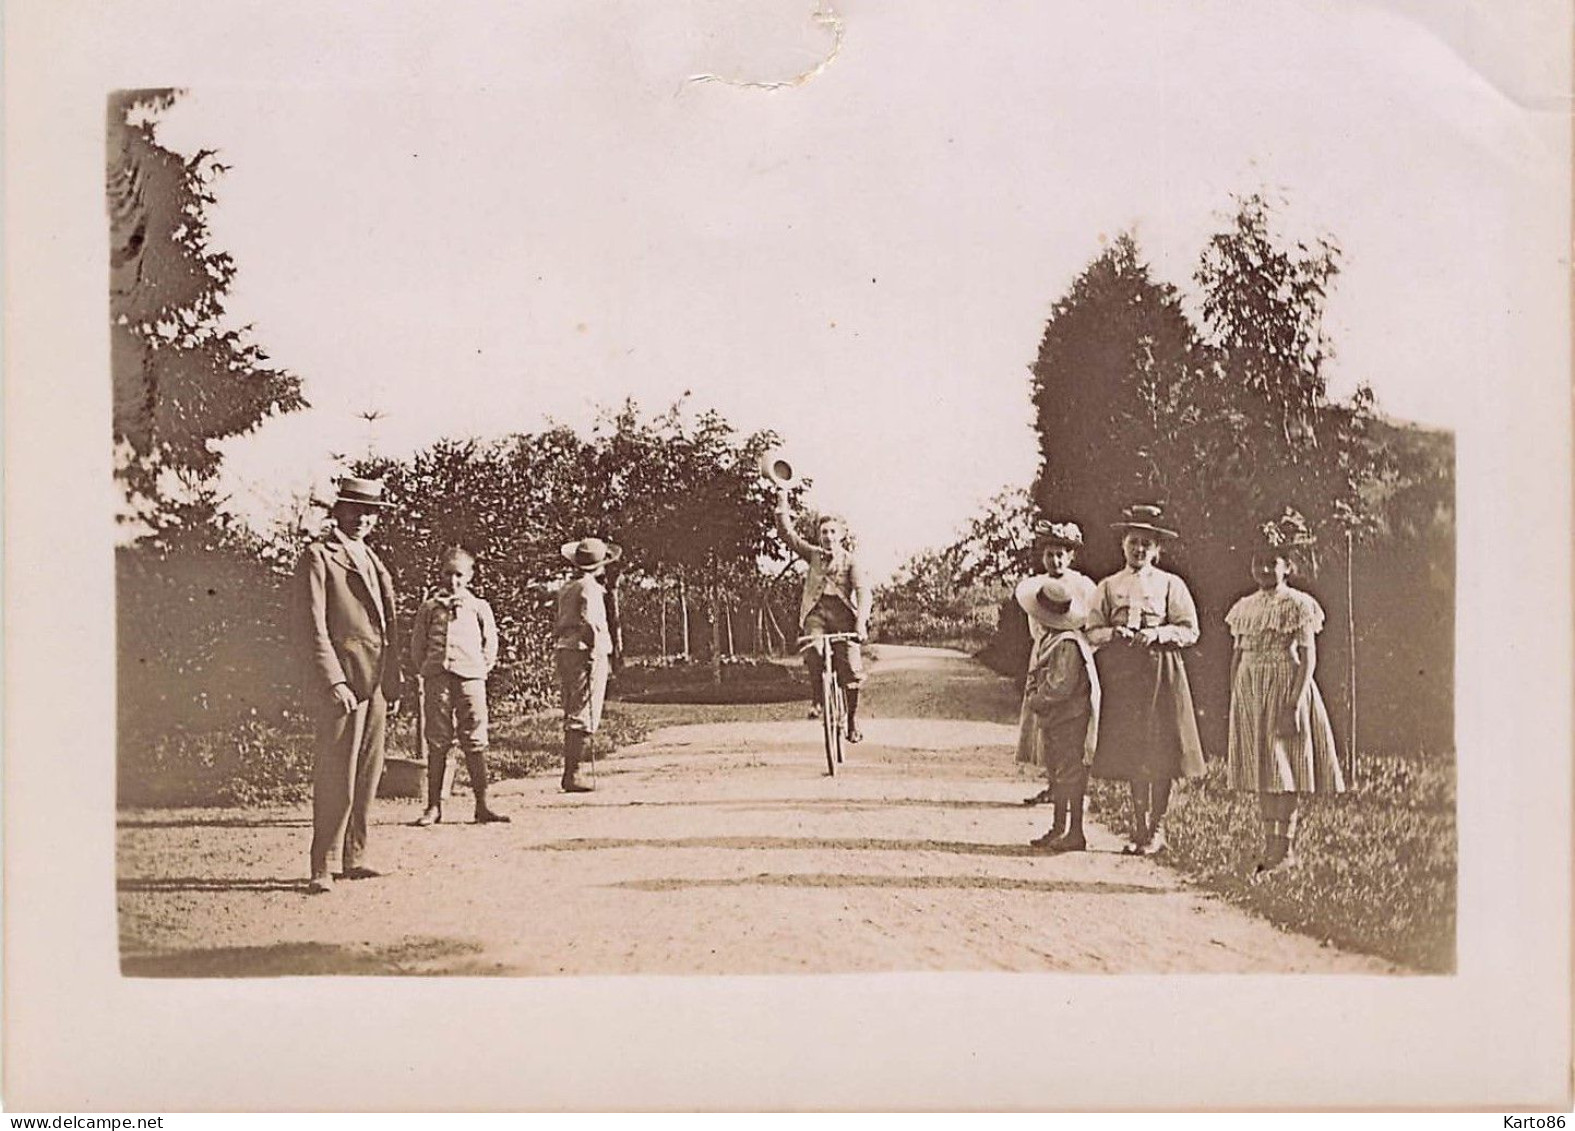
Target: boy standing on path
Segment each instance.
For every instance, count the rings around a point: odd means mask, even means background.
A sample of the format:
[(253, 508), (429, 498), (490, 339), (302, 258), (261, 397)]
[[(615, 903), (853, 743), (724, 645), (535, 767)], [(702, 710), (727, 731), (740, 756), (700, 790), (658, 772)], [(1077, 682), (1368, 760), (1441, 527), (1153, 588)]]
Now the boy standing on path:
[(334, 525), (326, 537), (308, 546), (298, 562), (295, 584), (300, 631), (307, 650), (306, 688), (309, 706), (317, 719), (313, 775), (313, 837), (311, 842), (309, 891), (318, 895), (333, 889), (330, 857), (340, 854), (344, 879), (359, 880), (380, 875), (364, 863), (369, 811), (382, 774), (387, 709), (400, 698), (401, 676), (394, 628), (395, 590), (388, 571), (364, 541), (387, 504), (381, 480), (341, 478), (330, 512)]
[(1040, 739), (1055, 813), (1049, 831), (1029, 843), (1052, 852), (1074, 852), (1086, 849), (1083, 819), (1088, 770), (1096, 749), (1101, 689), (1091, 646), (1082, 630), (1088, 616), (1093, 592), (1091, 581), (1067, 569), (1062, 575), (1027, 579), (1017, 587), (1016, 598), (1030, 618), (1044, 629), (1036, 654), (1037, 663), (1028, 678), (1026, 702), (1040, 731)]
[(612, 653), (612, 639), (607, 616), (606, 589), (601, 580), (607, 566), (621, 558), (621, 547), (593, 537), (562, 545), (560, 553), (580, 574), (562, 587), (558, 596), (556, 626), (556, 653), (564, 716), (564, 767), (561, 785), (566, 793), (590, 792), (594, 787), (580, 776), (580, 769), (601, 718)]
[(511, 819), (490, 809), (487, 800), (486, 752), (488, 745), (486, 679), (498, 659), (498, 632), (490, 604), (470, 592), (475, 557), (458, 545), (446, 552), (441, 566), (445, 590), (422, 604), (409, 642), (412, 667), (420, 676), (425, 687), (424, 714), (428, 776), (427, 806), (415, 825), (426, 827), (442, 821), (443, 782), (447, 771), (449, 751), (456, 737), (465, 757), (475, 803), (474, 818), (477, 823), (507, 822)]

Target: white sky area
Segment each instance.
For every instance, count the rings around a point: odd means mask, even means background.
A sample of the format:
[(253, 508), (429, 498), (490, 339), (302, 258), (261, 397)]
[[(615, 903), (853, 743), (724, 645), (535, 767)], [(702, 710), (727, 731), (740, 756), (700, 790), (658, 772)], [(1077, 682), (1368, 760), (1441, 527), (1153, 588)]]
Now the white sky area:
[(804, 85), (774, 91), (684, 80), (699, 73), (781, 80), (814, 66), (833, 43), (806, 3), (715, 1), (681, 8), (609, 2), (592, 24), (570, 3), (499, 10), (491, 36), (344, 45), (325, 27), (324, 51), (344, 52), (341, 85), (197, 86), (164, 118), (160, 139), (184, 152), (212, 146), (232, 168), (218, 183), (212, 237), (239, 265), (229, 307), (278, 363), (301, 375), (311, 407), (227, 446), (227, 485), (241, 511), (258, 516), (328, 474), (330, 452), (407, 454), (442, 437), (495, 436), (559, 421), (578, 426), (627, 396), (656, 411), (690, 390), (696, 408), (716, 407), (743, 431), (774, 427), (814, 486), (813, 504), (849, 517), (872, 569), (886, 573), (915, 551), (948, 542), (990, 494), (1031, 481), (1036, 465), (1028, 376), (1050, 307), (1113, 234), (1131, 229), (1158, 277), (1186, 288), (1207, 236), (1224, 224), (1234, 192), (1282, 194), (1292, 237), (1327, 231), (1346, 251), (1328, 311), (1337, 395), (1368, 381), (1387, 414), (1453, 429), (1492, 388), (1507, 344), (1484, 308), (1510, 287), (1503, 218), (1543, 147), (1491, 64), (1490, 39), (1466, 62), (1457, 46), (1489, 31), (1460, 16), (1424, 25), (1370, 6), (1289, 4), (839, 6), (844, 35), (838, 57)]

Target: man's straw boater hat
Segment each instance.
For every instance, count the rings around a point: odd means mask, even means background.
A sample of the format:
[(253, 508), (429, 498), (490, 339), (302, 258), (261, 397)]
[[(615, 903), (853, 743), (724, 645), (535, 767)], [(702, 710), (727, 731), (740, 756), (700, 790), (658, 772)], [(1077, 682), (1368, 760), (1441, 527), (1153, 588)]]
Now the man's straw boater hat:
[(1114, 529), (1122, 531), (1140, 531), (1153, 534), (1158, 537), (1168, 539), (1179, 538), (1177, 532), (1157, 525), (1163, 518), (1162, 507), (1150, 504), (1137, 504), (1124, 508), (1121, 521), (1111, 524)]
[(564, 559), (581, 571), (590, 571), (617, 561), (621, 558), (622, 550), (618, 545), (594, 537), (591, 537), (563, 544), (559, 551)]
[(761, 474), (779, 488), (785, 490), (790, 490), (799, 484), (800, 477), (789, 458), (779, 449), (765, 452), (760, 456), (759, 467)]
[(1083, 627), (1091, 611), (1092, 590), (1070, 576), (1055, 578), (1032, 575), (1020, 582), (1015, 589), (1015, 599), (1029, 617), (1052, 630), (1069, 630)]
[(341, 477), (336, 482), (336, 498), (327, 505), (331, 508), (342, 503), (351, 503), (359, 505), (380, 508), (391, 508), (394, 504), (385, 499), (385, 483), (381, 480), (350, 477)]

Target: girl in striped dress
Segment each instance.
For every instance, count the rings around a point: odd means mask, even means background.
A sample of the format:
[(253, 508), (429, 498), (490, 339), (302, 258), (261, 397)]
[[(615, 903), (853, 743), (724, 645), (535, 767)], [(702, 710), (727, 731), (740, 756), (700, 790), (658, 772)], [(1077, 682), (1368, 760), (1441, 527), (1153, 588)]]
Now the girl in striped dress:
[(1324, 612), (1315, 598), (1287, 583), (1313, 540), (1301, 515), (1288, 509), (1282, 517), (1261, 527), (1263, 544), (1252, 558), (1251, 571), (1258, 590), (1236, 602), (1225, 618), (1233, 637), (1227, 778), (1234, 789), (1259, 794), (1265, 837), (1262, 856), (1254, 869), (1257, 874), (1277, 873), (1293, 866), (1298, 802), (1303, 795), (1336, 793), (1345, 789), (1328, 714), (1314, 678), (1317, 659), (1316, 636), (1324, 624)]

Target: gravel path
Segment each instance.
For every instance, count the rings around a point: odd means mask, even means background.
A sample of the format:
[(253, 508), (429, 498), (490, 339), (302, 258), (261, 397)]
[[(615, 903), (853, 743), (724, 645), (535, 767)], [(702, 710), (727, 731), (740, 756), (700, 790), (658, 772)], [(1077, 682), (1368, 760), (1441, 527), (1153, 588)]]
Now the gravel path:
[[(418, 803), (381, 800), (374, 813), (370, 861), (389, 875), (340, 885), (328, 896), (303, 893), (309, 810), (123, 811), (117, 831), (123, 969), (133, 975), (216, 976), (367, 973), (544, 975), (915, 971), (1212, 972), (1386, 973), (1394, 967), (1286, 932), (1190, 887), (1155, 861), (1121, 857), (1114, 834), (1092, 825), (1089, 852), (1050, 858), (1026, 847), (1049, 817), (1019, 804), (1031, 785), (1012, 763), (1013, 728), (999, 721), (1011, 705), (1011, 686), (961, 653), (877, 647), (862, 743), (837, 778), (825, 776), (817, 724), (767, 708), (761, 720), (667, 726), (600, 766), (597, 793), (568, 797), (550, 776), (500, 784), (495, 805), (515, 818), (509, 825), (411, 827)], [(450, 802), (451, 818), (468, 818), (468, 796)]]

